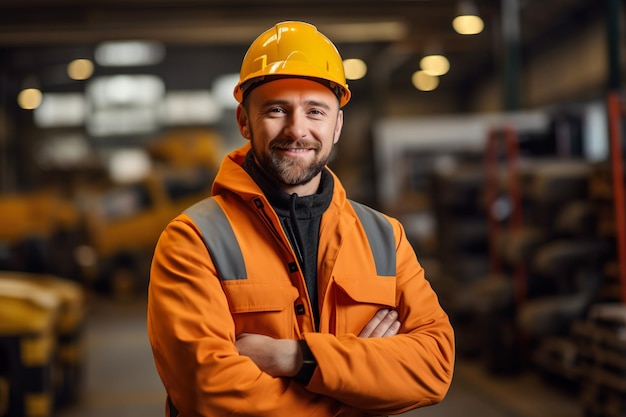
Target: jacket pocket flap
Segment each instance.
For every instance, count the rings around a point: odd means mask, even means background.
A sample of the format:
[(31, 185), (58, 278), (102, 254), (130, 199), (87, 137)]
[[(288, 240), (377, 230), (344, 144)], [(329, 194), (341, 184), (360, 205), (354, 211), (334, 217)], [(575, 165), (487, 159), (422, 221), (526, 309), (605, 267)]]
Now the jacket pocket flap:
[(392, 277), (358, 277), (360, 278), (342, 276), (344, 277), (334, 277), (334, 281), (345, 294), (356, 302), (363, 303), (379, 304), (388, 306), (395, 307), (395, 302), (396, 280)]
[(239, 313), (269, 311), (281, 311), (293, 306), (294, 301), (298, 298), (298, 292), (296, 288), (290, 285), (285, 285), (273, 283), (252, 283), (244, 281), (233, 281), (229, 282), (224, 282), (223, 287), (232, 313)]

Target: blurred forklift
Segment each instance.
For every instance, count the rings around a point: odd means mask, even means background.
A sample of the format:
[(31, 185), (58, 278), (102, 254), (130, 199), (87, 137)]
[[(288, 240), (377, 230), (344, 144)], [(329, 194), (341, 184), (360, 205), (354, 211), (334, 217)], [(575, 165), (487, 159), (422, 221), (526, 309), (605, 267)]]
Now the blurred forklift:
[(78, 280), (80, 272), (74, 258), (73, 250), (81, 244), (82, 234), (81, 216), (73, 201), (52, 189), (39, 190), (0, 194), (0, 264), (0, 270), (11, 270), (38, 273), (50, 273)]
[(147, 148), (152, 164), (150, 171), (143, 177), (129, 182), (115, 182), (108, 180), (93, 184), (77, 193), (78, 210), (82, 213), (86, 236), (85, 243), (78, 249), (77, 258), (87, 285), (100, 293), (109, 294), (118, 299), (126, 299), (145, 294), (149, 276), (149, 269), (153, 251), (159, 236), (167, 222), (193, 203), (209, 195), (221, 156), (221, 138), (212, 129), (175, 129), (165, 133), (152, 142)]

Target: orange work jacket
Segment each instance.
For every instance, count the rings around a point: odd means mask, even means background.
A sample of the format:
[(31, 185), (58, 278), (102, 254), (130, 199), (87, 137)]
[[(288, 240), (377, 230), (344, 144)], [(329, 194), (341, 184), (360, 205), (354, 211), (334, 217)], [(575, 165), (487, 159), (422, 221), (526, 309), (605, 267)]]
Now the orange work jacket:
[[(454, 336), (449, 320), (429, 284), (400, 223), (384, 215), (392, 227), (396, 251), (395, 276), (379, 275), (366, 232), (337, 177), (332, 173), (335, 185), (331, 204), (321, 219), (318, 256), (318, 281), (320, 328), (316, 331), (303, 275), (276, 213), (258, 187), (241, 166), (250, 145), (246, 145), (225, 157), (213, 187), (213, 195), (230, 224), (239, 246), (246, 272), (246, 277), (221, 277), (204, 243), (201, 231), (186, 213), (170, 221), (159, 239), (152, 263), (148, 305), (148, 331), (156, 366), (171, 402), (181, 417), (210, 416), (298, 417), (303, 416), (360, 416), (394, 414), (441, 401), (449, 388), (454, 367)], [(247, 357), (239, 355), (235, 345), (236, 336), (242, 333), (256, 333), (278, 338), (305, 339), (318, 364), (306, 388), (289, 378), (275, 378), (263, 372)], [(396, 308), (402, 326), (399, 335), (383, 338), (360, 338), (356, 336), (380, 308)]]

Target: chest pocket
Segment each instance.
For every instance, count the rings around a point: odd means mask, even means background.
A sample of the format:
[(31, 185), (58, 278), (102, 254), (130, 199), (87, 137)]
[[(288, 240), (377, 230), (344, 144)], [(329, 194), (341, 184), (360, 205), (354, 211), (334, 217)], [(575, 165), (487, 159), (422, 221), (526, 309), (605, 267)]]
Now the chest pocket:
[(238, 281), (222, 281), (222, 287), (227, 297), (230, 309), (235, 325), (236, 333), (259, 333), (275, 337), (284, 338), (291, 337), (296, 325), (294, 311), (294, 303), (299, 294), (296, 288), (290, 285), (271, 283), (261, 283), (242, 280)]
[(396, 308), (396, 281), (395, 277), (334, 276), (333, 281), (333, 291), (335, 314), (333, 323), (329, 323), (329, 331), (335, 335), (349, 334), (358, 334), (380, 308)]

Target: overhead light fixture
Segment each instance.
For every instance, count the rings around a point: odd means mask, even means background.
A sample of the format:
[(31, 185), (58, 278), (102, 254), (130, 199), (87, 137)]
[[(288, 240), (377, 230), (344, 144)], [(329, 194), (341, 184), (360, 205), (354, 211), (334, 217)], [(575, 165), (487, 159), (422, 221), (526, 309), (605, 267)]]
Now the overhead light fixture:
[(165, 124), (178, 126), (183, 125), (200, 125), (217, 123), (221, 119), (223, 112), (223, 108), (215, 99), (210, 91), (204, 90), (193, 90), (189, 91), (171, 91), (166, 93), (162, 105), (162, 116)]
[(347, 80), (357, 80), (362, 79), (366, 75), (367, 71), (367, 66), (363, 60), (359, 59), (344, 59), (343, 63), (345, 74)]
[(165, 84), (161, 78), (157, 76), (149, 74), (134, 74), (130, 75), (118, 74), (119, 75), (103, 76), (94, 78), (87, 87), (87, 94), (92, 104), (99, 108), (118, 106), (150, 106), (159, 104), (162, 99), (165, 92)]
[(484, 28), (484, 23), (481, 17), (479, 16), (477, 7), (472, 1), (464, 0), (459, 3), (458, 10), (458, 15), (453, 19), (452, 26), (456, 32), (462, 35), (473, 35), (481, 33)]
[(229, 74), (225, 74), (220, 76), (215, 79), (212, 85), (212, 92), (213, 96), (219, 105), (223, 108), (233, 110), (237, 108), (238, 104), (233, 95), (233, 91), (240, 78), (240, 73), (231, 73)]
[(20, 108), (27, 110), (32, 110), (36, 109), (41, 105), (43, 96), (41, 91), (36, 88), (25, 88), (18, 94), (17, 101)]
[(93, 74), (94, 70), (94, 66), (92, 61), (88, 59), (77, 59), (70, 62), (67, 67), (67, 73), (70, 78), (74, 80), (86, 80), (90, 78)]
[(148, 154), (144, 149), (137, 149), (129, 148), (114, 151), (110, 156), (108, 163), (108, 171), (109, 175), (114, 182), (121, 183), (128, 183), (141, 180), (148, 175), (152, 167), (152, 163)]
[(160, 127), (163, 121), (160, 112), (161, 105), (165, 91), (165, 84), (159, 76), (145, 74), (135, 74), (129, 75), (119, 74), (117, 75), (97, 77), (89, 81), (86, 90), (86, 97), (88, 101), (88, 110), (86, 116), (86, 128), (91, 135), (100, 137), (105, 136), (151, 133)]
[(165, 49), (163, 45), (157, 42), (149, 41), (107, 41), (98, 45), (95, 50), (95, 58), (97, 63), (102, 66), (111, 66), (122, 67), (155, 65), (162, 61), (165, 55)]
[(431, 54), (423, 57), (420, 61), (420, 67), (423, 72), (431, 76), (440, 76), (444, 75), (448, 72), (450, 68), (450, 64), (448, 59), (444, 55), (438, 54)]
[(41, 106), (34, 110), (34, 121), (37, 126), (41, 128), (60, 127), (72, 127), (84, 125), (87, 104), (83, 93), (47, 93), (43, 95)]
[(417, 90), (424, 91), (433, 91), (438, 87), (439, 83), (439, 77), (431, 75), (425, 72), (420, 70), (413, 73), (412, 78), (412, 83)]

